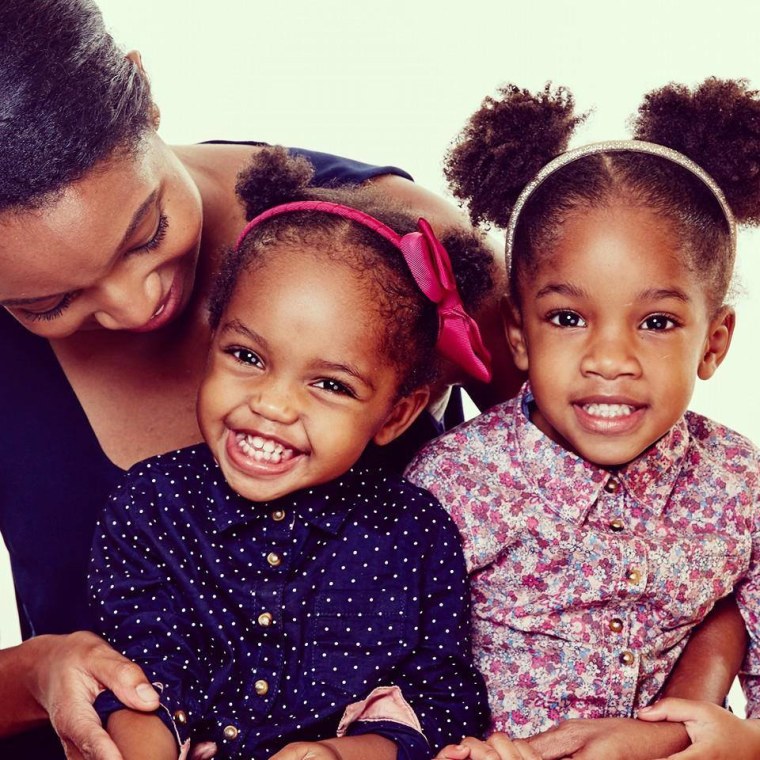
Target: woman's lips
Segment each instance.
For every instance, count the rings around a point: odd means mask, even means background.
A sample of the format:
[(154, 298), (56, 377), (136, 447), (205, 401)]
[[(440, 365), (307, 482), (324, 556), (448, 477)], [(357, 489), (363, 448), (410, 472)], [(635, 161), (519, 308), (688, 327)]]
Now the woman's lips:
[(181, 281), (181, 271), (178, 271), (173, 278), (172, 283), (166, 296), (161, 302), (149, 320), (142, 326), (133, 329), (130, 331), (139, 333), (152, 331), (160, 328), (174, 319), (180, 308), (182, 303), (183, 288)]

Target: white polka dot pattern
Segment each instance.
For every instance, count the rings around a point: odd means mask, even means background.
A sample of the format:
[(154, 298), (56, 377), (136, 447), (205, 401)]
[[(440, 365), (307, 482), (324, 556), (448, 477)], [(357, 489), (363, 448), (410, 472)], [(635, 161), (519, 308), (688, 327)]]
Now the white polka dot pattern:
[[(95, 610), (103, 636), (145, 669), (150, 679), (163, 683), (162, 700), (182, 737), (216, 740), (224, 758), (265, 758), (291, 741), (333, 737), (344, 708), (381, 685), (398, 685), (420, 720), (425, 738), (410, 728), (389, 722), (353, 724), (349, 733), (379, 733), (399, 743), (399, 758), (426, 758), (441, 744), (481, 731), (486, 720), (482, 682), (471, 664), (466, 576), (456, 528), (432, 495), (394, 476), (356, 466), (339, 480), (268, 503), (249, 503), (229, 489), (205, 445), (151, 459), (132, 468), (110, 502), (96, 532), (90, 581)], [(97, 702), (102, 715), (120, 707), (114, 696), (105, 693)]]

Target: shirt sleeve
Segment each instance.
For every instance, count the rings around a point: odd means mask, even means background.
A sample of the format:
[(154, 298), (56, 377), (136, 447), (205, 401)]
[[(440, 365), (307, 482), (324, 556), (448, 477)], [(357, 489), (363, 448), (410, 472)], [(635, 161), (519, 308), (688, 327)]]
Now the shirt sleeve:
[(399, 749), (398, 757), (407, 760), (427, 760), (447, 743), (459, 741), (465, 735), (482, 736), (488, 722), (488, 708), (484, 683), (472, 660), (470, 630), (469, 591), (464, 561), (456, 527), (440, 505), (435, 503), (425, 527), (427, 549), (419, 570), (423, 597), (420, 609), (418, 646), (401, 668), (396, 684), (419, 720), (422, 729), (419, 733), (408, 725), (396, 722), (358, 721), (348, 728), (348, 735), (371, 733), (381, 734), (395, 741)]
[[(172, 594), (172, 582), (163, 569), (162, 555), (172, 550), (170, 546), (158, 545), (158, 531), (151, 530), (156, 500), (150, 484), (132, 480), (128, 476), (109, 500), (95, 531), (89, 578), (90, 595), (98, 632), (116, 649), (142, 667), (148, 679), (160, 693), (160, 708), (157, 713), (181, 745), (189, 737), (195, 716), (200, 714), (199, 706), (191, 702), (189, 684), (205, 684), (209, 678), (198, 668), (197, 655), (201, 642), (196, 640), (191, 614), (178, 609)], [(105, 691), (97, 698), (96, 707), (103, 722), (113, 712), (124, 707), (111, 692)]]
[(753, 475), (750, 492), (754, 495), (755, 499), (751, 512), (752, 546), (750, 565), (744, 580), (738, 585), (735, 591), (736, 600), (745, 622), (749, 636), (749, 643), (746, 656), (739, 677), (747, 700), (746, 713), (748, 718), (760, 718), (760, 503), (760, 462), (757, 462)]
[(399, 168), (391, 165), (379, 166), (332, 154), (295, 147), (291, 147), (287, 149), (291, 154), (305, 157), (313, 164), (315, 171), (313, 182), (315, 185), (322, 186), (334, 184), (358, 184), (383, 175), (393, 175), (412, 180), (411, 175)]

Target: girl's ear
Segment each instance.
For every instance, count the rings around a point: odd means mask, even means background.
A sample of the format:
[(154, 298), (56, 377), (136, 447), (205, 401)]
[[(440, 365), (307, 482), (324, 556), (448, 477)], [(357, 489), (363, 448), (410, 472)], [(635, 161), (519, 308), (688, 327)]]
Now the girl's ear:
[(523, 371), (527, 371), (529, 367), (528, 354), (522, 324), (522, 319), (519, 310), (514, 303), (510, 300), (508, 296), (503, 296), (501, 303), (501, 310), (505, 333), (516, 367)]
[(711, 321), (706, 340), (704, 352), (699, 364), (697, 373), (699, 378), (703, 380), (710, 379), (727, 354), (732, 338), (735, 326), (736, 316), (734, 310), (729, 307), (723, 307)]
[(415, 390), (398, 400), (389, 413), (381, 427), (375, 434), (372, 439), (374, 443), (381, 446), (389, 443), (404, 432), (427, 406), (430, 396), (430, 388), (424, 387)]

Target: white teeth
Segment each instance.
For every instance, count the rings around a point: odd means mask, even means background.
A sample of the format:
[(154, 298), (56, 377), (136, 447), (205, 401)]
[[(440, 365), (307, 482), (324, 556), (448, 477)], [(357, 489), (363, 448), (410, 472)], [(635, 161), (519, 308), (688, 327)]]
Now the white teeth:
[(592, 416), (607, 418), (622, 417), (632, 414), (635, 410), (633, 406), (622, 404), (611, 404), (593, 403), (582, 406), (585, 412)]
[(270, 439), (264, 438), (258, 435), (254, 436), (238, 433), (236, 437), (238, 447), (248, 456), (259, 462), (268, 462), (276, 464), (291, 459), (294, 455), (294, 450)]

